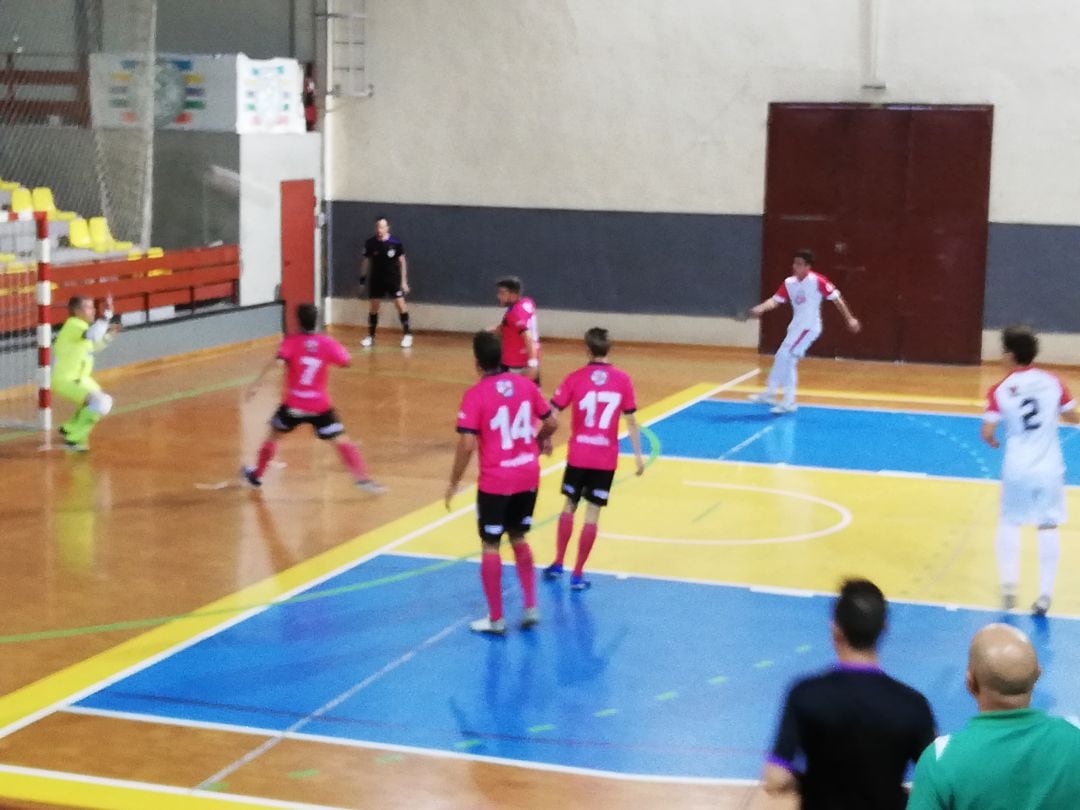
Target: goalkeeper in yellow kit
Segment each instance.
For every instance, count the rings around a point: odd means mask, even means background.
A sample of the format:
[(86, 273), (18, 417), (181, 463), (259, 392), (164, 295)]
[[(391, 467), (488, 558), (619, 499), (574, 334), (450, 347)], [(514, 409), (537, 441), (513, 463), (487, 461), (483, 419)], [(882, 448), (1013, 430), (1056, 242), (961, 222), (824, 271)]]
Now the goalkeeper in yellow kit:
[(95, 319), (94, 300), (88, 297), (77, 296), (70, 299), (68, 306), (69, 316), (59, 331), (53, 347), (55, 359), (52, 375), (52, 390), (79, 406), (72, 417), (59, 428), (67, 447), (79, 451), (87, 451), (89, 435), (95, 424), (112, 409), (113, 398), (101, 390), (101, 386), (90, 376), (93, 370), (94, 352), (104, 347), (119, 329), (119, 325), (109, 325), (112, 314), (112, 296), (106, 298), (106, 308), (103, 318)]

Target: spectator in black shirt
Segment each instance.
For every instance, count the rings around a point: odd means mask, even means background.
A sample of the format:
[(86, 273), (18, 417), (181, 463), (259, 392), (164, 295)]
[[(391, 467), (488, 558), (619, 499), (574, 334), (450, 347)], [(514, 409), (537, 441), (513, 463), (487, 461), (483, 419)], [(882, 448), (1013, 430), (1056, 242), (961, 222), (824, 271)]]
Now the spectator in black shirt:
[(908, 796), (902, 785), (906, 769), (936, 737), (935, 720), (925, 696), (885, 674), (879, 667), (877, 645), (886, 624), (887, 604), (881, 590), (869, 580), (847, 580), (843, 585), (833, 613), (832, 639), (839, 663), (830, 671), (798, 681), (788, 692), (774, 746), (764, 768), (763, 783), (768, 794), (800, 793), (802, 808), (903, 810)]
[(385, 216), (380, 216), (375, 223), (375, 235), (366, 240), (360, 273), (362, 284), (365, 277), (368, 285), (369, 309), (369, 335), (361, 341), (362, 348), (373, 347), (382, 299), (391, 297), (398, 311), (403, 333), (400, 344), (402, 348), (411, 348), (413, 341), (408, 310), (405, 299), (409, 289), (404, 245), (391, 235), (389, 222)]

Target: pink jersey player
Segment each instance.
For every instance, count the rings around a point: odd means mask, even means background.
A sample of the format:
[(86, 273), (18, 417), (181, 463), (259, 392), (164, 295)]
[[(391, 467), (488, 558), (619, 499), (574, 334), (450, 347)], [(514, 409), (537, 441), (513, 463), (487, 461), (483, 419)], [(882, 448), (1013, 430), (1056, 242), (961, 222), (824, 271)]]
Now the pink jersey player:
[(568, 464), (575, 467), (602, 470), (613, 470), (617, 467), (619, 422), (619, 414), (633, 414), (637, 408), (631, 378), (623, 371), (606, 362), (594, 361), (567, 376), (554, 393), (551, 404), (561, 411), (572, 407), (571, 430), (568, 453)]
[(497, 282), (497, 300), (507, 309), (498, 328), (502, 344), (501, 362), (505, 368), (526, 373), (533, 379), (539, 379), (540, 344), (535, 303), (532, 299), (521, 295), (522, 287), (521, 281), (515, 277), (507, 277)]
[(347, 366), (350, 361), (349, 353), (340, 343), (328, 335), (300, 333), (286, 336), (283, 340), (276, 357), (286, 363), (287, 369), (282, 402), (289, 408), (310, 413), (320, 413), (329, 409), (331, 405), (327, 390), (329, 366)]
[(255, 465), (242, 467), (241, 474), (244, 480), (253, 487), (260, 487), (264, 473), (275, 454), (279, 439), (304, 423), (310, 425), (319, 439), (332, 441), (342, 461), (360, 488), (375, 493), (384, 492), (384, 488), (368, 476), (365, 462), (358, 446), (345, 436), (345, 429), (331, 404), (327, 391), (329, 366), (347, 366), (351, 358), (345, 348), (333, 338), (316, 332), (319, 311), (313, 304), (300, 304), (295, 311), (302, 332), (284, 337), (274, 360), (267, 364), (247, 392), (247, 398), (254, 396), (262, 379), (276, 364), (283, 363), (286, 369), (281, 405), (271, 418), (269, 431), (260, 448)]
[(479, 469), (478, 490), (491, 494), (506, 495), (537, 489), (539, 481), (539, 448), (533, 428), (535, 420), (549, 417), (550, 408), (536, 383), (509, 372), (486, 375), (465, 393), (458, 415), (457, 432), (476, 434), (479, 451)]
[(544, 570), (546, 578), (555, 578), (563, 573), (566, 550), (573, 533), (574, 514), (581, 497), (588, 503), (579, 540), (577, 560), (570, 583), (571, 590), (583, 590), (591, 586), (584, 576), (584, 567), (597, 536), (600, 509), (607, 505), (618, 459), (619, 415), (624, 415), (635, 457), (637, 476), (644, 471), (639, 429), (635, 418), (636, 400), (630, 376), (606, 361), (611, 345), (607, 331), (601, 328), (592, 328), (585, 333), (589, 363), (566, 377), (556, 390), (551, 402), (557, 410), (572, 409), (572, 424), (567, 463), (561, 490), (567, 498), (559, 518), (555, 561)]
[[(516, 569), (524, 597), (523, 627), (533, 626), (539, 619), (536, 601), (535, 574), (532, 551), (525, 537), (531, 526), (539, 481), (539, 451), (550, 451), (550, 436), (556, 426), (556, 420), (535, 382), (520, 375), (502, 371), (500, 340), (492, 333), (485, 330), (473, 336), (473, 354), (482, 379), (465, 393), (457, 417), (458, 441), (445, 500), (448, 510), (473, 453), (479, 448), (479, 475), (476, 500), (478, 527), (482, 545), (480, 575), (488, 609), (488, 616), (471, 623), (470, 628), (476, 632), (500, 634), (505, 632), (501, 581), (502, 565), (499, 549), (502, 535), (507, 533), (514, 553)], [(534, 428), (539, 421), (539, 434)]]

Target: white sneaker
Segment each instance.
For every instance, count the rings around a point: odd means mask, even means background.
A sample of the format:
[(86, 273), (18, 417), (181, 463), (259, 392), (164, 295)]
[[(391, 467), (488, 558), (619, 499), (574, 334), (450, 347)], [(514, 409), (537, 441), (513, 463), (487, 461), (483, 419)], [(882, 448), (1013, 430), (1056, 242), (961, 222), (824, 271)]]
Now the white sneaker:
[(469, 627), (473, 632), (497, 635), (505, 634), (505, 619), (500, 619), (496, 621), (492, 621), (489, 617), (476, 620), (470, 623)]
[(413, 344), (413, 337), (411, 333), (409, 334), (405, 334), (401, 339), (400, 346), (403, 348), (411, 348)]
[(539, 623), (540, 618), (538, 607), (533, 607), (531, 608), (525, 608), (522, 620), (521, 621), (521, 628), (524, 629), (534, 626)]
[(1045, 616), (1048, 612), (1051, 605), (1051, 596), (1043, 594), (1033, 604), (1031, 607), (1032, 614), (1038, 616)]
[(766, 392), (759, 392), (748, 396), (749, 401), (760, 404), (772, 404), (774, 401), (773, 397)]
[(783, 414), (793, 413), (797, 410), (797, 406), (793, 404), (789, 405), (781, 403), (773, 406), (770, 410), (771, 413), (778, 415)]
[(356, 481), (356, 486), (360, 489), (375, 494), (383, 494), (388, 491), (386, 487), (380, 484), (373, 479), (368, 478)]
[(362, 339), (360, 346), (363, 348), (370, 348), (374, 345), (374, 340), (372, 336), (367, 336)]

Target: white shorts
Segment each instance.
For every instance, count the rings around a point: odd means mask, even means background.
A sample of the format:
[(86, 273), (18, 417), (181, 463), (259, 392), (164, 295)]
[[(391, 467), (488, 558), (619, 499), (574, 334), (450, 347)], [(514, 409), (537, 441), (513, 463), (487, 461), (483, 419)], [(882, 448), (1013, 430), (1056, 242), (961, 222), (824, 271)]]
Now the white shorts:
[(1016, 525), (1035, 525), (1056, 526), (1064, 524), (1067, 518), (1064, 479), (1063, 475), (1053, 475), (1011, 480), (1007, 479), (1002, 481), (1000, 519), (1006, 523)]
[(803, 358), (809, 348), (821, 334), (821, 328), (789, 328), (787, 335), (776, 353), (788, 352), (796, 358)]

